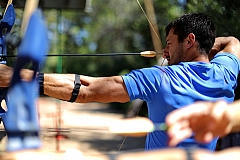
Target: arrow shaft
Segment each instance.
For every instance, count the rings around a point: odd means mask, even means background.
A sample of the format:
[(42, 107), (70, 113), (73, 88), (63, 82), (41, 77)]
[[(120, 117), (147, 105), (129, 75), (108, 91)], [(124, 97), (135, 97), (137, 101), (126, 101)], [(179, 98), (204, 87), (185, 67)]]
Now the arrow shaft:
[[(85, 57), (96, 56), (121, 56), (136, 55), (141, 56), (141, 54), (139, 53), (108, 53), (104, 54), (49, 54), (45, 56), (50, 57), (58, 57), (56, 56), (63, 57), (77, 57), (82, 56), (80, 57), (87, 56)], [(3, 55), (0, 57), (17, 57), (17, 55)], [(157, 53), (160, 54), (162, 53)]]

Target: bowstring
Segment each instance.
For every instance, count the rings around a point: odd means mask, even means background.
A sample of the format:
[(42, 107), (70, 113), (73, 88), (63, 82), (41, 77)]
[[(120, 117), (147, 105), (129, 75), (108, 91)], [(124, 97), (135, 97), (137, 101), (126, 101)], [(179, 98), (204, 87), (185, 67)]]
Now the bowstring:
[[(140, 0), (136, 0), (139, 6), (146, 18), (148, 22), (154, 33), (159, 41), (160, 42), (161, 42), (160, 38), (152, 24), (149, 18), (143, 8), (139, 1)], [(160, 66), (162, 66), (165, 60), (165, 58), (163, 58), (163, 60)]]
[(159, 41), (161, 41), (158, 35), (151, 22), (143, 8), (139, 1), (140, 0), (136, 0), (139, 6), (146, 18), (149, 23), (149, 24), (157, 37)]
[[(158, 40), (161, 41), (158, 34), (157, 33), (152, 24), (149, 18), (143, 8), (139, 1), (140, 0), (136, 0), (139, 6), (146, 18), (150, 26), (157, 37)], [(117, 152), (117, 155), (119, 153), (122, 148), (122, 147), (125, 142), (127, 137), (128, 137), (126, 134)], [(141, 108), (143, 104), (142, 102), (142, 104), (139, 108), (135, 116), (133, 117), (136, 118), (138, 114), (139, 113)], [(160, 66), (163, 66), (165, 59), (164, 57), (163, 60)]]

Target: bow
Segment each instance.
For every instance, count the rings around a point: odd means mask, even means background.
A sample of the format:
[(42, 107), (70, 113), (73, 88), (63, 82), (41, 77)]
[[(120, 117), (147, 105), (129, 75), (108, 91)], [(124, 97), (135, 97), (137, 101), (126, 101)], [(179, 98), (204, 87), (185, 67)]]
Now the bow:
[[(11, 0), (9, 0), (5, 10), (2, 18), (0, 21), (0, 64), (6, 64), (7, 62), (7, 58), (5, 57), (3, 57), (7, 55), (7, 46), (5, 42), (6, 35), (9, 34), (14, 24), (15, 20), (15, 11)], [(5, 88), (1, 87), (0, 90), (0, 103), (4, 100), (6, 100), (6, 96), (7, 94), (8, 88)], [(0, 122), (2, 121), (4, 122), (6, 111), (0, 105), (0, 115), (1, 119)]]
[[(47, 31), (41, 14), (40, 10), (36, 10), (36, 6), (38, 5), (38, 1), (30, 0), (26, 1), (25, 9), (21, 31), (22, 37), (20, 45), (18, 48), (18, 56), (15, 65), (12, 79), (10, 85), (8, 93), (8, 110), (4, 124), (8, 136), (7, 149), (9, 151), (14, 151), (18, 150), (39, 148), (41, 146), (41, 142), (39, 136), (39, 129), (38, 116), (36, 108), (36, 100), (38, 96), (38, 92), (37, 90), (38, 86), (36, 78), (36, 75), (44, 61), (44, 57), (48, 49)], [(30, 64), (32, 66), (33, 74), (31, 79), (28, 81), (24, 81), (21, 79), (20, 72), (25, 66)]]

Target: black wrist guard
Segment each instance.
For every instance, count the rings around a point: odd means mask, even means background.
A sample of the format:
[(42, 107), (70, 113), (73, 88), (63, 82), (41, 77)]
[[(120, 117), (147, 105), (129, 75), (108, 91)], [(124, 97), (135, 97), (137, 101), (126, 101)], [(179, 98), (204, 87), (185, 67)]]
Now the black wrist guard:
[(44, 95), (44, 73), (43, 72), (39, 72), (37, 75), (37, 77), (39, 88), (38, 87), (39, 91), (38, 89), (39, 95)]
[(76, 98), (77, 99), (79, 92), (81, 84), (80, 79), (80, 75), (75, 74), (74, 89), (73, 88), (71, 99), (67, 102), (75, 102)]

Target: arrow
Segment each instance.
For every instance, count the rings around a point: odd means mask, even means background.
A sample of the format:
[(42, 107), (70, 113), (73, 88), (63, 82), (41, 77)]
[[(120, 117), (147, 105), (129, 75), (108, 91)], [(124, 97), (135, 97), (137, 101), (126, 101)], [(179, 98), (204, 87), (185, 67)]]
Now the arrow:
[[(112, 120), (107, 124), (105, 123), (96, 125), (95, 123), (93, 124), (88, 124), (85, 126), (80, 126), (68, 128), (62, 128), (58, 131), (61, 132), (77, 132), (85, 130), (88, 131), (92, 131), (104, 133), (110, 133), (119, 135), (124, 136), (138, 137), (145, 136), (149, 133), (156, 131), (165, 131), (168, 129), (165, 123), (153, 123), (150, 119), (143, 117), (138, 117), (136, 118), (130, 118), (118, 120)], [(55, 128), (48, 128), (46, 129), (41, 129), (42, 132), (46, 131), (49, 132), (56, 132)]]
[[(144, 52), (136, 53), (114, 53), (98, 54), (49, 54), (44, 56), (51, 57), (59, 56), (66, 57), (71, 57), (86, 56), (86, 57), (89, 56), (122, 56), (133, 55), (137, 55), (139, 56), (151, 58), (154, 57), (159, 54), (163, 54), (161, 53), (157, 53), (154, 51), (142, 51)], [(4, 55), (1, 57), (17, 57), (17, 55)]]

